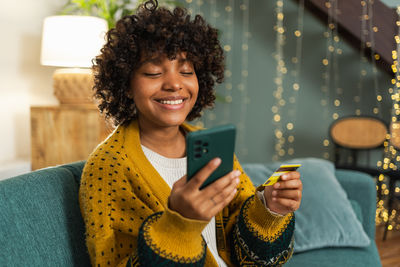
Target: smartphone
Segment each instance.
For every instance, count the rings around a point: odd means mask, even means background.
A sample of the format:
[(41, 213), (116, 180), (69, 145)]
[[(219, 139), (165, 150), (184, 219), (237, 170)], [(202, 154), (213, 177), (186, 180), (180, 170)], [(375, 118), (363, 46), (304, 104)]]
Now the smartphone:
[(233, 170), (233, 163), (235, 142), (236, 128), (233, 124), (214, 127), (212, 128), (188, 133), (186, 137), (187, 163), (187, 177), (188, 181), (202, 168), (211, 160), (217, 157), (221, 158), (221, 163), (218, 167), (207, 179), (199, 189), (202, 189)]
[(301, 168), (301, 164), (283, 164), (285, 165), (281, 165), (264, 183), (257, 188), (258, 191), (262, 191), (267, 186), (271, 186), (275, 184), (280, 179), (281, 175), (282, 175), (289, 172), (296, 171), (300, 166)]

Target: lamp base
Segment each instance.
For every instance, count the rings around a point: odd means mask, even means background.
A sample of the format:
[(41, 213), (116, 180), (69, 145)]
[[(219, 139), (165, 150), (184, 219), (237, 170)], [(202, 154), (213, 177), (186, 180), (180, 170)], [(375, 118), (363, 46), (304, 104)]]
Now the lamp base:
[(53, 77), (53, 82), (54, 94), (61, 104), (79, 105), (84, 104), (90, 104), (94, 105), (93, 90), (94, 83), (93, 74), (91, 69), (73, 68), (67, 68), (63, 69), (58, 69), (54, 72)]

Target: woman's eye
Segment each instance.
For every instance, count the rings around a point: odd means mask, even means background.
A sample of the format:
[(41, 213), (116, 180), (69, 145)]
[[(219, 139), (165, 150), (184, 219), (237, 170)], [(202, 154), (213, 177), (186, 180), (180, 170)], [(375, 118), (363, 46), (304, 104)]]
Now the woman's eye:
[(184, 71), (182, 72), (181, 73), (181, 74), (186, 75), (193, 75), (193, 72), (188, 72)]
[(150, 77), (154, 77), (159, 75), (162, 73), (144, 73), (144, 75)]

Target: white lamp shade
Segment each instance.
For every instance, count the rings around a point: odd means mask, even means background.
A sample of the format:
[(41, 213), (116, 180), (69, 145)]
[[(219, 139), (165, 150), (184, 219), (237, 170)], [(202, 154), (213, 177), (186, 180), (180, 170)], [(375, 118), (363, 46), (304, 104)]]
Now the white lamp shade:
[(45, 18), (43, 28), (41, 54), (41, 65), (72, 67), (92, 67), (91, 60), (100, 53), (100, 50), (105, 42), (104, 37), (108, 29), (107, 22), (103, 19), (97, 17), (87, 16), (63, 16), (53, 16)]

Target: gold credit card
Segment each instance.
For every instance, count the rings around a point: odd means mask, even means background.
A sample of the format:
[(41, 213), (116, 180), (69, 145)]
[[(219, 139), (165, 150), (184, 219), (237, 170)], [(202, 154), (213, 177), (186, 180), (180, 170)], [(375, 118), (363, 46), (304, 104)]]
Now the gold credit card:
[(270, 177), (261, 185), (257, 187), (258, 192), (259, 191), (263, 191), (266, 186), (271, 186), (275, 184), (280, 179), (281, 175), (282, 175), (289, 172), (295, 171), (302, 165), (300, 164), (283, 164), (285, 165), (281, 165)]

